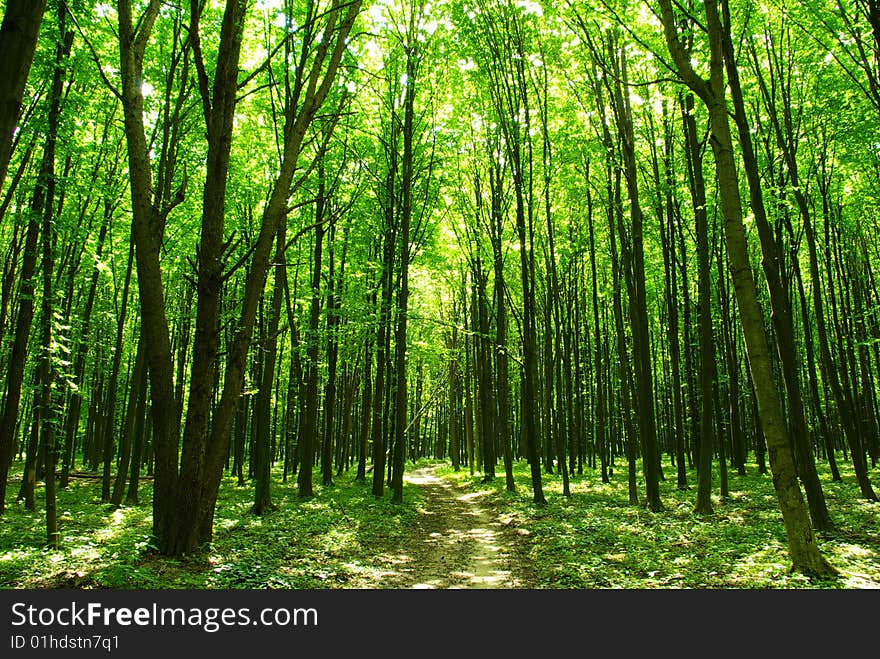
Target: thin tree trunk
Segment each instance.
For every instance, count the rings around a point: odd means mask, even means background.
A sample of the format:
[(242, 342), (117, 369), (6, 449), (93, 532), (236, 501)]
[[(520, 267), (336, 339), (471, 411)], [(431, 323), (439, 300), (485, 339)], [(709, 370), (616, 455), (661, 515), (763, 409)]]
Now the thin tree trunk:
[(338, 334), (339, 328), (339, 319), (341, 276), (337, 279), (334, 244), (336, 239), (335, 223), (330, 227), (329, 248), (328, 287), (326, 304), (327, 314), (327, 333), (328, 337), (327, 358), (328, 375), (324, 395), (324, 426), (322, 435), (321, 456), (322, 485), (327, 486), (332, 485), (333, 470), (334, 434), (334, 421), (337, 399)]
[(138, 354), (143, 360), (139, 377), (136, 381), (136, 392), (133, 397), (136, 401), (133, 434), (133, 446), (130, 464), (129, 484), (125, 499), (125, 504), (131, 506), (138, 505), (140, 470), (144, 455), (146, 424), (147, 385), (148, 381), (144, 340), (141, 335), (138, 344)]
[[(723, 25), (722, 50), (730, 85), (735, 117), (750, 194), (750, 199), (763, 255), (762, 264), (769, 291), (776, 342), (787, 393), (786, 402), (798, 473), (804, 484), (813, 526), (818, 529), (829, 529), (832, 525), (811, 451), (797, 364), (797, 349), (790, 301), (780, 280), (780, 264), (776, 247), (763, 203), (757, 160), (754, 154), (732, 42), (728, 0), (722, 0)], [(794, 186), (798, 186), (796, 166), (793, 172), (788, 160), (789, 170)], [(791, 155), (785, 148), (780, 138), (780, 146), (785, 154)]]
[(650, 350), (649, 324), (646, 299), (643, 236), (643, 217), (639, 199), (638, 180), (632, 119), (628, 96), (624, 96), (622, 88), (627, 85), (627, 65), (624, 48), (613, 56), (620, 78), (615, 88), (613, 105), (621, 137), (626, 182), (630, 205), (629, 268), (625, 268), (628, 278), (630, 297), (629, 311), (633, 340), (633, 352), (636, 374), (636, 387), (639, 428), (646, 496), (645, 504), (649, 510), (656, 512), (664, 510), (659, 491), (659, 450), (657, 436), (653, 392), (653, 377)]
[(304, 421), (299, 443), (299, 470), (297, 478), (299, 498), (307, 498), (313, 496), (313, 469), (315, 453), (315, 440), (318, 428), (318, 353), (319, 339), (318, 332), (320, 317), (321, 295), (321, 281), (325, 212), (325, 193), (323, 175), (323, 167), (319, 165), (319, 186), (316, 207), (316, 220), (312, 267), (311, 296), (307, 349), (306, 384), (303, 417)]
[[(502, 166), (493, 164), (490, 176), (491, 200), (491, 212), (490, 217), (493, 259), (494, 283), (494, 298), (496, 307), (495, 358), (495, 388), (498, 412), (495, 426), (497, 441), (501, 444), (505, 471), (505, 490), (513, 493), (516, 489), (513, 473), (513, 461), (510, 440), (510, 394), (507, 338), (508, 330), (507, 307), (506, 296), (507, 292), (504, 271), (503, 247), (502, 243), (504, 215), (502, 209), (503, 197), (502, 181), (503, 171)], [(455, 361), (453, 360), (450, 367), (450, 410), (454, 400), (452, 392), (454, 391)], [(457, 434), (454, 444), (457, 448)]]
[(254, 436), (256, 451), (255, 469), (256, 473), (255, 497), (252, 512), (258, 516), (272, 511), (277, 507), (272, 503), (271, 490), (271, 462), (269, 453), (270, 443), (270, 416), (272, 403), (273, 383), (278, 346), (278, 336), (286, 273), (286, 259), (285, 252), (287, 223), (283, 222), (279, 226), (276, 241), (273, 290), (271, 299), (265, 345), (261, 346), (265, 360), (263, 367), (262, 379), (255, 403), (257, 410), (257, 424)]
[[(91, 348), (89, 341), (90, 325), (100, 271), (96, 264), (91, 278), (85, 306), (82, 312), (80, 335), (76, 345), (73, 363), (73, 373), (77, 385), (70, 395), (64, 433), (63, 461), (59, 486), (64, 489), (69, 485), (69, 475), (74, 459), (74, 450), (79, 427), (82, 404), (82, 393), (85, 370), (85, 362), (87, 353)], [(100, 261), (109, 226), (110, 212), (105, 199), (105, 210), (98, 236), (95, 254), (96, 261)]]
[[(111, 505), (118, 506), (122, 503), (123, 493), (130, 466), (133, 459), (136, 463), (141, 458), (139, 454), (133, 456), (133, 446), (137, 441), (136, 434), (137, 414), (141, 407), (140, 395), (146, 380), (143, 340), (138, 340), (134, 366), (129, 382), (130, 392), (128, 404), (126, 411), (122, 437), (120, 441), (120, 455), (117, 467), (117, 472), (110, 498)], [(137, 472), (133, 477), (137, 478)]]
[[(384, 476), (386, 457), (385, 435), (387, 420), (384, 409), (388, 393), (386, 389), (386, 378), (389, 362), (388, 337), (390, 330), (390, 311), (391, 307), (395, 233), (393, 227), (393, 207), (389, 204), (385, 217), (385, 234), (383, 238), (383, 254), (381, 280), (381, 297), (378, 316), (377, 355), (375, 388), (374, 393), (372, 429), (373, 441), (373, 473), (372, 492), (375, 497), (382, 497), (384, 493)], [(387, 180), (394, 181), (393, 168), (390, 168)]]
[[(392, 490), (392, 503), (403, 503), (403, 475), (405, 459), (407, 408), (407, 384), (406, 361), (409, 293), (410, 234), (413, 211), (414, 149), (416, 79), (420, 60), (417, 43), (410, 42), (406, 50), (406, 83), (404, 100), (403, 149), (401, 160), (402, 173), (400, 186), (401, 204), (399, 221), (400, 239), (400, 260), (399, 287), (397, 301), (397, 323), (395, 334), (396, 408)], [(412, 21), (418, 20), (413, 16)]]
[(110, 371), (110, 376), (104, 408), (105, 425), (102, 452), (103, 471), (102, 478), (102, 502), (109, 502), (111, 498), (111, 483), (112, 461), (115, 454), (116, 432), (116, 405), (117, 385), (124, 347), (123, 345), (130, 287), (134, 252), (134, 243), (130, 242), (125, 278), (121, 295), (121, 302), (118, 313), (114, 355)]

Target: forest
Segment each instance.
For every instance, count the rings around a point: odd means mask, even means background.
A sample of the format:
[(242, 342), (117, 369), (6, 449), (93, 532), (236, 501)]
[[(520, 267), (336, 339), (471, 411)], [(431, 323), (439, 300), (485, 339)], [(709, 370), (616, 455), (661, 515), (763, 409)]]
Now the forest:
[(880, 230), (880, 0), (115, 0), (4, 0), (0, 43), (0, 588), (880, 588), (880, 505), (873, 481), (880, 475), (880, 248), (874, 232)]

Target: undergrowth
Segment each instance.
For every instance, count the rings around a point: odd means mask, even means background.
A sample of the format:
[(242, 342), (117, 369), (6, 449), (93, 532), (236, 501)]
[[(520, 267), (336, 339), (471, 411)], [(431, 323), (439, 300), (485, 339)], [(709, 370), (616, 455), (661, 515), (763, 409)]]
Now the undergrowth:
[(20, 504), (10, 504), (0, 520), (0, 588), (14, 588), (217, 589), (309, 589), (344, 588), (349, 581), (371, 572), (374, 549), (379, 543), (403, 541), (421, 496), (418, 488), (406, 484), (404, 505), (391, 505), (389, 492), (380, 500), (371, 495), (370, 478), (364, 483), (355, 482), (353, 472), (336, 479), (334, 486), (315, 485), (315, 497), (300, 501), (294, 481), (283, 485), (277, 473), (273, 487), (273, 501), (278, 509), (264, 516), (252, 515), (253, 486), (237, 487), (234, 477), (223, 480), (216, 510), (213, 543), (190, 556), (171, 558), (158, 555), (151, 546), (152, 486), (146, 480), (141, 487), (141, 506), (115, 508), (100, 502), (100, 480), (73, 478), (69, 489), (58, 491), (60, 547), (57, 551), (45, 547), (44, 511), (28, 511)]
[[(655, 513), (629, 504), (626, 469), (616, 472), (606, 485), (591, 470), (571, 477), (571, 498), (562, 497), (561, 476), (542, 474), (547, 505), (533, 505), (528, 464), (517, 463), (514, 473), (517, 493), (506, 493), (503, 468), (493, 482), (484, 485), (479, 474), (471, 476), (465, 468), (457, 472), (444, 465), (437, 474), (473, 491), (484, 491), (504, 524), (515, 526), (541, 588), (641, 588), (880, 588), (880, 503), (862, 500), (851, 469), (842, 468), (843, 482), (832, 482), (824, 464), (818, 465), (830, 513), (835, 523), (835, 530), (817, 535), (820, 549), (841, 574), (840, 579), (812, 580), (790, 570), (784, 529), (770, 475), (758, 475), (756, 465), (748, 465), (746, 477), (729, 472), (730, 496), (722, 500), (717, 494), (717, 473), (713, 498), (714, 515), (694, 515), (695, 475), (689, 472), (691, 488), (678, 491), (673, 472), (660, 484), (665, 511)], [(644, 497), (643, 482), (639, 481), (639, 495)]]
[[(723, 500), (713, 495), (714, 515), (693, 515), (694, 488), (679, 492), (672, 476), (661, 483), (665, 512), (655, 513), (627, 504), (626, 471), (615, 473), (606, 485), (591, 470), (571, 478), (572, 497), (563, 497), (560, 477), (543, 474), (547, 505), (533, 505), (527, 464), (518, 463), (515, 472), (517, 493), (505, 493), (503, 469), (492, 483), (482, 484), (480, 475), (438, 464), (436, 473), (459, 486), (485, 495), (483, 502), (511, 533), (537, 587), (550, 589), (743, 588), (880, 588), (880, 504), (861, 499), (851, 471), (843, 468), (844, 482), (834, 483), (819, 464), (819, 470), (836, 530), (818, 536), (819, 547), (841, 574), (838, 580), (812, 581), (789, 570), (783, 525), (769, 476), (760, 476), (751, 464), (745, 477), (730, 473), (730, 496)], [(299, 500), (294, 483), (282, 484), (276, 473), (272, 497), (278, 509), (262, 517), (251, 514), (252, 486), (238, 487), (232, 477), (223, 481), (217, 506), (213, 543), (190, 556), (175, 558), (159, 556), (151, 546), (151, 483), (143, 482), (140, 506), (114, 508), (100, 502), (100, 480), (73, 478), (69, 489), (58, 491), (60, 549), (46, 548), (43, 510), (29, 511), (11, 502), (0, 521), (0, 588), (231, 589), (340, 589), (382, 585), (380, 556), (405, 550), (416, 518), (431, 506), (418, 487), (407, 483), (402, 506), (371, 496), (370, 479), (360, 484), (348, 473), (327, 488), (316, 484), (314, 498)]]

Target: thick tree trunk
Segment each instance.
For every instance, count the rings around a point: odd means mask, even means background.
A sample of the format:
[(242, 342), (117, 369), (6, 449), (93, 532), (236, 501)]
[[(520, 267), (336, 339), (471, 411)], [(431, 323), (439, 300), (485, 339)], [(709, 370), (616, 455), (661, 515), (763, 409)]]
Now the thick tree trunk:
[(144, 51), (161, 5), (158, 0), (152, 0), (138, 20), (136, 31), (130, 1), (119, 1), (118, 9), (122, 100), (128, 154), (132, 215), (132, 237), (134, 242), (138, 277), (138, 288), (150, 383), (155, 469), (153, 508), (153, 534), (162, 551), (168, 552), (171, 548), (167, 542), (170, 521), (176, 504), (175, 495), (178, 466), (179, 428), (179, 403), (173, 388), (173, 362), (159, 258), (159, 247), (163, 231), (162, 220), (158, 210), (151, 201), (152, 175), (144, 129), (144, 107), (142, 89)]
[(45, 202), (44, 188), (38, 185), (35, 189), (28, 212), (28, 226), (25, 240), (24, 255), (20, 278), (18, 312), (16, 316), (14, 337), (9, 356), (6, 377), (6, 392), (0, 429), (0, 515), (5, 509), (5, 501), (9, 470), (13, 462), (21, 397), (26, 361), (27, 346), (34, 315), (34, 305), (35, 277), (40, 227), (40, 213)]
[(15, 138), (15, 131), (26, 84), (35, 53), (41, 25), (46, 5), (46, 0), (7, 0), (3, 20), (0, 26), (0, 190), (2, 190), (9, 163), (11, 159)]
[[(299, 81), (305, 86), (298, 91), (299, 105), (291, 105), (285, 109), (284, 143), (280, 170), (265, 207), (250, 265), (250, 275), (246, 281), (236, 332), (228, 351), (221, 396), (216, 404), (210, 431), (210, 437), (206, 443), (202, 468), (195, 499), (198, 503), (198, 513), (194, 519), (187, 511), (183, 527), (197, 526), (197, 531), (190, 528), (179, 534), (192, 544), (194, 537), (199, 544), (211, 541), (215, 507), (237, 405), (242, 392), (247, 355), (250, 345), (258, 301), (265, 286), (273, 243), (281, 223), (285, 221), (289, 210), (288, 204), (297, 163), (308, 128), (333, 85), (343, 55), (347, 46), (347, 38), (360, 7), (360, 0), (344, 5), (337, 1), (326, 13), (323, 36), (316, 48), (314, 58), (309, 60), (310, 68)], [(329, 134), (325, 134), (322, 151), (326, 149)], [(193, 499), (187, 495), (187, 507)]]
[[(27, 211), (28, 221), (18, 298), (19, 302), (15, 334), (10, 354), (6, 380), (6, 393), (0, 429), (0, 514), (4, 512), (8, 473), (12, 462), (30, 332), (34, 314), (35, 277), (41, 228), (52, 228), (55, 181), (55, 156), (65, 71), (62, 63), (72, 44), (73, 33), (65, 33), (64, 42), (59, 42), (56, 62), (49, 99), (49, 126), (43, 146), (43, 155), (35, 187)], [(8, 58), (0, 58), (0, 68), (9, 67), (9, 78), (0, 75), (0, 159), (0, 185), (8, 163), (12, 139), (11, 134), (18, 116), (18, 107), (33, 53), (45, 2), (34, 2), (30, 8), (22, 6), (28, 4), (11, 0), (0, 31), (0, 54), (12, 46), (22, 50), (14, 55), (7, 52)], [(52, 236), (42, 235), (43, 268), (51, 265), (53, 244)], [(47, 279), (44, 272), (43, 282), (51, 296), (53, 282), (51, 268)], [(43, 340), (47, 341), (46, 331), (51, 332), (51, 318), (43, 318)], [(41, 377), (49, 378), (51, 369), (49, 360), (44, 360)], [(23, 75), (20, 91), (16, 88), (18, 75)], [(35, 470), (36, 452), (35, 446), (31, 458)], [(43, 308), (43, 314), (52, 313), (50, 308)], [(25, 477), (23, 487), (31, 482)], [(53, 418), (45, 423), (56, 423)], [(8, 83), (12, 88), (3, 90)]]
[(203, 187), (199, 245), (194, 263), (197, 294), (193, 349), (180, 461), (180, 474), (176, 484), (174, 521), (168, 534), (166, 554), (190, 553), (205, 541), (199, 529), (202, 505), (202, 491), (208, 480), (206, 452), (212, 427), (217, 359), (220, 339), (218, 329), (224, 274), (224, 261), (227, 245), (224, 233), (225, 201), (238, 83), (238, 66), (248, 0), (227, 0), (220, 29), (220, 40), (213, 82), (209, 81), (201, 57), (199, 25), (202, 8), (196, 0), (192, 0), (190, 7), (190, 31), (197, 63), (199, 87), (207, 130), (206, 179)]
[(796, 471), (788, 440), (785, 424), (772, 370), (772, 364), (760, 307), (748, 259), (748, 251), (740, 204), (736, 171), (728, 125), (726, 108), (723, 103), (715, 102), (709, 108), (713, 135), (712, 144), (725, 219), (725, 236), (736, 294), (763, 431), (768, 450), (774, 485), (785, 522), (790, 554), (796, 569), (824, 576), (835, 572), (818, 550), (798, 484)]

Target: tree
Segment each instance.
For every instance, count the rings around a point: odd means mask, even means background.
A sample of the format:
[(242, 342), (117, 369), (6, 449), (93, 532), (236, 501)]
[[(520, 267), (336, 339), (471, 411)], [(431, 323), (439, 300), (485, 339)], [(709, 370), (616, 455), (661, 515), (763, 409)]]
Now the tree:
[(767, 444), (774, 484), (785, 524), (790, 555), (795, 569), (812, 574), (831, 574), (835, 572), (818, 550), (803, 502), (777, 391), (775, 386), (765, 328), (749, 260), (734, 152), (729, 128), (725, 94), (723, 48), (723, 28), (716, 0), (705, 0), (704, 9), (709, 41), (709, 80), (702, 78), (695, 71), (682, 43), (672, 3), (668, 0), (658, 0), (666, 43), (676, 70), (683, 81), (703, 102), (709, 113), (712, 146), (724, 220), (724, 234), (753, 383), (757, 398), (762, 428)]

